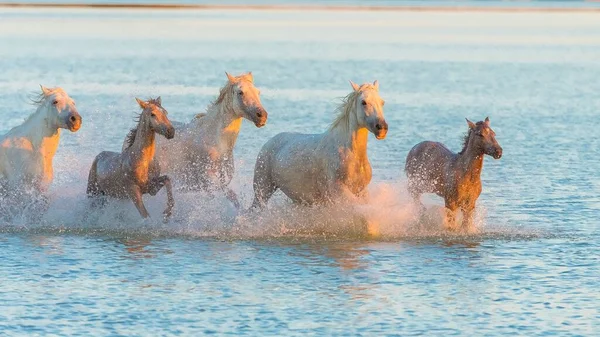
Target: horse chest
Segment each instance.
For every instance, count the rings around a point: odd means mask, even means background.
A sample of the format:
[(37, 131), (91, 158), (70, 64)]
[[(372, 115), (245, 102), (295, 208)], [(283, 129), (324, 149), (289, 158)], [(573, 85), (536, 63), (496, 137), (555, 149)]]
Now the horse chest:
[(132, 169), (130, 179), (134, 181), (137, 185), (143, 186), (147, 185), (147, 184), (149, 180), (149, 163), (145, 163), (137, 165)]
[(372, 173), (371, 167), (368, 162), (360, 161), (347, 161), (341, 163), (347, 165), (342, 165), (338, 171), (339, 178), (353, 193), (357, 193), (363, 190), (367, 186), (371, 179)]
[(475, 203), (479, 196), (481, 192), (481, 184), (480, 180), (473, 180), (465, 178), (458, 181), (456, 188), (456, 193), (458, 201), (462, 204), (466, 205), (470, 205)]

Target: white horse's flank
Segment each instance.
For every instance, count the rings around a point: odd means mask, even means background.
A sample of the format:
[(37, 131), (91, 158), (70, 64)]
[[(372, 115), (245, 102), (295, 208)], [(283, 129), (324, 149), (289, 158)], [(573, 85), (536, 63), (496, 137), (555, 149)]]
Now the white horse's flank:
[(309, 204), (339, 202), (353, 202), (365, 201), (367, 197), (367, 186), (371, 179), (371, 168), (367, 154), (368, 131), (372, 132), (378, 139), (384, 139), (388, 129), (383, 112), (384, 101), (380, 97), (378, 91), (378, 81), (359, 86), (351, 82), (354, 91), (346, 96), (339, 109), (339, 115), (328, 130), (321, 134), (280, 133), (267, 142), (262, 148), (256, 162), (254, 176), (254, 186), (255, 198), (252, 207), (263, 207), (274, 192), (279, 188), (295, 202)]
[(60, 135), (60, 129), (67, 129), (73, 132), (79, 130), (82, 120), (76, 108), (75, 103), (62, 88), (46, 88), (41, 86), (42, 92), (35, 102), (38, 107), (35, 113), (30, 116), (24, 123), (11, 129), (8, 133), (0, 137), (0, 185), (7, 189), (23, 190), (28, 189), (38, 193), (46, 192), (53, 178), (53, 159), (58, 147)]
[(235, 205), (239, 207), (236, 194), (227, 187), (233, 177), (234, 169), (234, 160), (233, 151), (241, 126), (243, 117), (249, 120), (259, 128), (265, 125), (267, 120), (267, 113), (261, 103), (259, 96), (259, 90), (254, 86), (252, 72), (235, 77), (226, 73), (228, 80), (227, 84), (221, 89), (218, 97), (213, 103), (209, 105), (205, 114), (197, 114), (189, 124), (173, 123), (176, 128), (174, 140), (157, 139), (156, 158), (163, 172), (170, 175), (178, 187), (189, 190), (202, 190), (207, 191), (222, 190)]

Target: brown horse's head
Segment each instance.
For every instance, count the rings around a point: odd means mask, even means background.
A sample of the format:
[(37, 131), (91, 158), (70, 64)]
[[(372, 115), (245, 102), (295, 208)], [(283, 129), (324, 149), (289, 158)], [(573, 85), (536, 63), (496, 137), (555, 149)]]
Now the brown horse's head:
[(467, 123), (469, 127), (469, 131), (466, 138), (465, 148), (470, 147), (491, 156), (495, 159), (501, 158), (503, 149), (496, 140), (495, 137), (495, 132), (491, 129), (489, 117), (486, 117), (485, 121), (481, 121), (474, 123), (467, 119)]
[(142, 121), (147, 121), (152, 131), (164, 136), (168, 139), (172, 139), (175, 134), (175, 130), (167, 116), (168, 112), (162, 107), (161, 102), (161, 97), (160, 97), (146, 101), (136, 98), (136, 100), (140, 106), (143, 110), (140, 117)]

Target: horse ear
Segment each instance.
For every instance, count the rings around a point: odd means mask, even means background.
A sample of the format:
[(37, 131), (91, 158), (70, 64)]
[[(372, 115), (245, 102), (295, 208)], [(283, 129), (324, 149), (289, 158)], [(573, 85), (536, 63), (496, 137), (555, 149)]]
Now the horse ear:
[(484, 121), (487, 126), (489, 127), (490, 126), (490, 122), (489, 117), (486, 117), (485, 121)]
[(140, 99), (136, 97), (137, 98), (135, 98), (137, 102), (142, 109), (145, 109), (147, 107), (147, 103)]
[(253, 83), (253, 76), (251, 70), (250, 72), (248, 72), (247, 77), (251, 83), (252, 81)]
[(229, 82), (233, 82), (235, 79), (234, 77), (227, 72), (225, 72), (227, 76)]
[(359, 90), (359, 86), (357, 84), (350, 80), (351, 81), (349, 81), (354, 91), (358, 91)]
[(161, 97), (159, 95), (156, 99), (156, 102), (159, 104), (157, 105), (162, 105), (161, 101)]
[(476, 127), (476, 125), (472, 122), (466, 118), (465, 118), (470, 129), (475, 129)]
[(376, 80), (373, 82), (373, 86), (378, 90), (379, 89), (379, 85), (378, 80)]
[(41, 89), (44, 96), (46, 96), (46, 97), (50, 95), (50, 90), (44, 86), (40, 84)]

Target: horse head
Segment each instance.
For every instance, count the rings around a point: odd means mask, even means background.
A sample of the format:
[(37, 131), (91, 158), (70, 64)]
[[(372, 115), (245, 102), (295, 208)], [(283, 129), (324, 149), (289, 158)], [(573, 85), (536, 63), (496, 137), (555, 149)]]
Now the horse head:
[(489, 117), (486, 117), (485, 121), (481, 121), (474, 123), (467, 119), (466, 120), (470, 130), (469, 135), (469, 146), (473, 146), (485, 154), (491, 156), (495, 159), (501, 158), (502, 154), (502, 148), (499, 144), (495, 138), (495, 132), (491, 129)]
[(385, 119), (383, 111), (384, 101), (379, 95), (379, 85), (377, 79), (372, 83), (374, 84), (366, 83), (360, 86), (350, 81), (356, 95), (354, 107), (356, 107), (355, 111), (358, 124), (365, 127), (379, 139), (385, 139), (388, 129), (388, 125)]
[(67, 129), (73, 132), (77, 132), (80, 128), (82, 123), (82, 119), (75, 106), (75, 103), (62, 88), (47, 88), (41, 85), (42, 94), (38, 102), (40, 106), (46, 109), (47, 113), (47, 121), (53, 127)]
[(260, 100), (260, 90), (254, 86), (252, 72), (235, 77), (226, 72), (231, 91), (229, 91), (230, 97), (226, 98), (232, 101), (227, 103), (231, 105), (236, 116), (245, 118), (252, 122), (259, 128), (265, 125), (267, 120), (268, 114)]
[(160, 97), (146, 101), (136, 98), (139, 105), (143, 110), (140, 118), (148, 123), (150, 130), (164, 136), (168, 139), (172, 139), (175, 134), (175, 130), (167, 116), (168, 112), (161, 106), (161, 97)]

